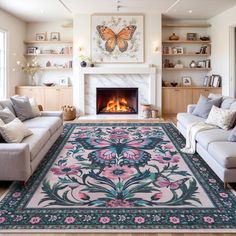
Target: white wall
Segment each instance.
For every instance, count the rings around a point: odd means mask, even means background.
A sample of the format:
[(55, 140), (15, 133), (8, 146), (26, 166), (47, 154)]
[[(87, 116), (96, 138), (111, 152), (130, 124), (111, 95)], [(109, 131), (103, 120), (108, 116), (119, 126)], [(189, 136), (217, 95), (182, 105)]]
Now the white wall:
[(230, 38), (230, 26), (235, 26), (236, 28), (236, 7), (234, 7), (213, 18), (208, 22), (212, 25), (210, 33), (211, 34), (212, 44), (212, 69), (213, 67), (212, 73), (221, 75), (223, 80), (223, 94), (226, 95), (230, 95), (230, 59), (229, 61), (230, 55), (230, 42), (229, 44)]
[[(141, 67), (153, 65), (157, 68), (158, 73), (157, 74), (156, 93), (157, 91), (157, 100), (155, 105), (160, 109), (161, 107), (161, 65), (162, 67), (161, 58), (161, 17), (161, 13), (152, 14), (150, 13), (144, 13), (144, 18), (145, 26), (144, 30), (145, 34), (144, 42), (145, 46), (145, 64), (131, 64), (127, 65), (121, 64), (101, 64), (98, 66), (109, 67), (125, 67), (130, 66)], [(90, 49), (91, 43), (90, 36), (91, 16), (87, 14), (79, 14), (74, 17), (74, 33), (73, 37), (74, 45), (74, 56), (73, 61), (74, 65), (74, 79), (79, 78), (79, 67), (77, 66), (80, 63), (78, 50), (79, 46), (83, 47), (82, 55), (90, 56)], [(156, 54), (153, 49), (154, 45), (157, 41), (160, 51)]]
[(21, 69), (17, 64), (17, 60), (23, 61), (24, 59), (23, 55), (25, 50), (23, 40), (24, 42), (26, 30), (26, 24), (21, 20), (11, 15), (0, 9), (0, 28), (7, 31), (7, 66), (8, 64), (7, 73), (7, 97), (8, 97), (15, 94), (15, 87), (16, 85), (25, 84), (25, 75), (21, 70)]

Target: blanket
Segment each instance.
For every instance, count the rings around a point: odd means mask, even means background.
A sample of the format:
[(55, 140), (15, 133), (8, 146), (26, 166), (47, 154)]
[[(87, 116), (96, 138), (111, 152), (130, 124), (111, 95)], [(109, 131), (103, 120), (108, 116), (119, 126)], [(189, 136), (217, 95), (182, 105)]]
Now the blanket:
[(184, 153), (190, 154), (194, 154), (196, 149), (196, 143), (195, 139), (198, 132), (211, 129), (216, 128), (216, 126), (208, 124), (207, 124), (204, 122), (196, 122), (188, 126), (187, 127), (186, 142), (186, 146), (182, 149), (180, 150)]

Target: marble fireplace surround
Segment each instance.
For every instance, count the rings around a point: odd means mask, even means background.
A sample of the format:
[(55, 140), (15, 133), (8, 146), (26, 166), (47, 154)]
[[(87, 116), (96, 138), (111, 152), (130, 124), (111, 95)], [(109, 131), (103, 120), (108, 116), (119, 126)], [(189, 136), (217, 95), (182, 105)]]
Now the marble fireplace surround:
[[(149, 103), (155, 106), (156, 104), (156, 68), (154, 67), (115, 67), (116, 68), (108, 67), (96, 67), (92, 68), (88, 67), (89, 68), (80, 68), (79, 74), (79, 78), (73, 87), (74, 89), (74, 102), (80, 115), (96, 115), (96, 88), (99, 87), (107, 88), (116, 87), (137, 87), (139, 91), (139, 104), (144, 103)], [(140, 114), (140, 108), (139, 110), (139, 116)]]

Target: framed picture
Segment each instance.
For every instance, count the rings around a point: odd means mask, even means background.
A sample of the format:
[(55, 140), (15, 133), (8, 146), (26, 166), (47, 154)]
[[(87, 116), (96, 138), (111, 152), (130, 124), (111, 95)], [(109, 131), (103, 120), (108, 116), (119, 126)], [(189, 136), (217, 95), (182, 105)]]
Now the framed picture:
[(197, 34), (195, 33), (187, 33), (187, 40), (193, 40), (191, 41), (197, 40)]
[(179, 54), (183, 54), (184, 52), (183, 47), (176, 47), (176, 53)]
[(59, 85), (64, 86), (68, 86), (69, 85), (69, 81), (68, 77), (62, 77), (64, 78), (60, 78), (59, 83)]
[(191, 78), (190, 76), (184, 76), (186, 77), (182, 77), (182, 82), (183, 86), (191, 86), (192, 85)]
[(27, 54), (36, 54), (37, 47), (28, 47), (27, 50)]
[(206, 76), (204, 77), (203, 86), (208, 87), (210, 82), (210, 76)]
[(203, 61), (198, 61), (197, 67), (202, 68), (206, 68), (206, 63), (203, 59)]
[(144, 15), (136, 15), (116, 14), (112, 15), (96, 14), (91, 16), (91, 50), (92, 54), (91, 57), (93, 62), (98, 63), (144, 63)]
[(47, 39), (47, 33), (46, 32), (44, 33), (37, 33), (36, 36), (36, 41), (46, 41)]
[(53, 41), (60, 41), (60, 33), (58, 32), (51, 32), (50, 36), (50, 40)]
[(221, 85), (221, 76), (219, 75), (212, 75), (212, 87), (220, 87)]

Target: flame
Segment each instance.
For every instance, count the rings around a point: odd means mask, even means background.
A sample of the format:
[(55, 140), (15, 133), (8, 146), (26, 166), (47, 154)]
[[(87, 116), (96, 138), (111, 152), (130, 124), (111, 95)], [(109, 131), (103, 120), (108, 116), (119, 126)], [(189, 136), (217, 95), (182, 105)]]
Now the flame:
[(116, 98), (115, 97), (111, 98), (107, 103), (106, 106), (103, 110), (103, 112), (132, 112), (132, 107), (131, 109), (128, 105), (128, 103), (126, 99), (122, 97), (123, 98)]

